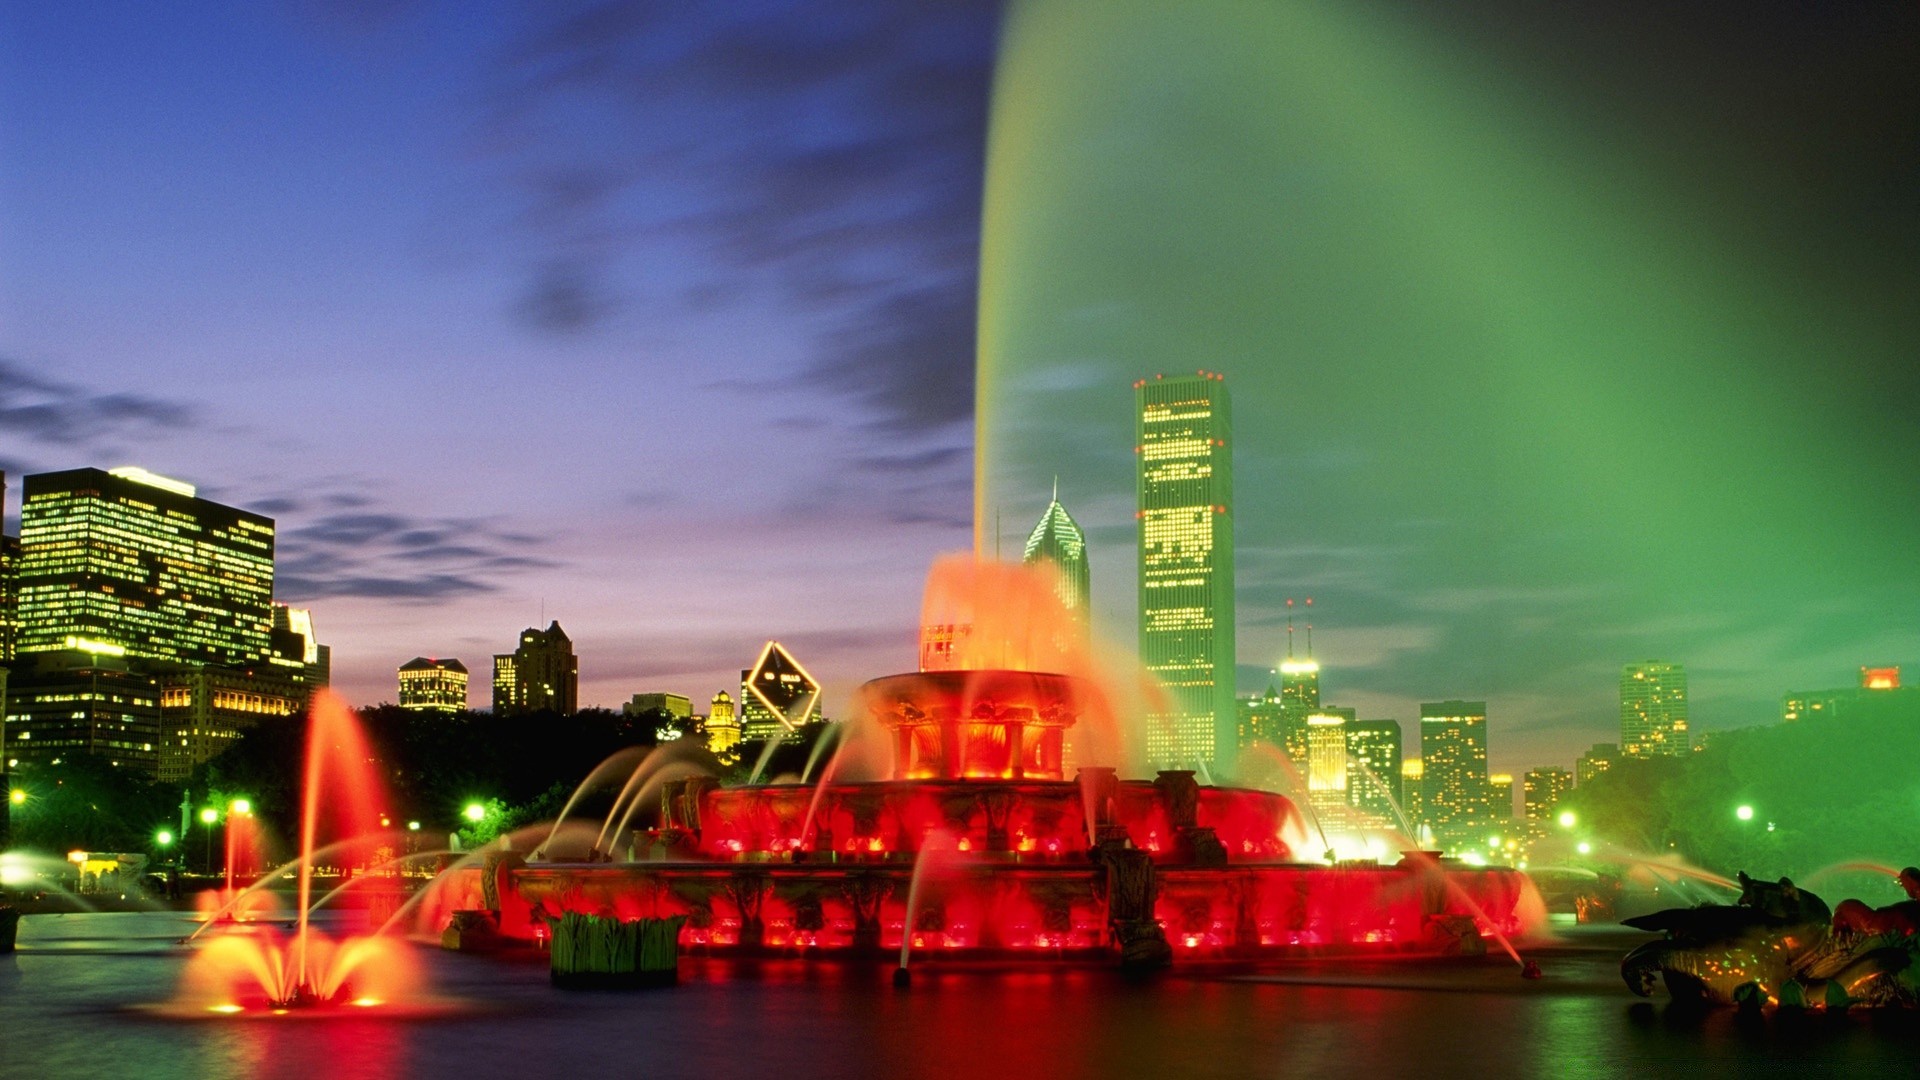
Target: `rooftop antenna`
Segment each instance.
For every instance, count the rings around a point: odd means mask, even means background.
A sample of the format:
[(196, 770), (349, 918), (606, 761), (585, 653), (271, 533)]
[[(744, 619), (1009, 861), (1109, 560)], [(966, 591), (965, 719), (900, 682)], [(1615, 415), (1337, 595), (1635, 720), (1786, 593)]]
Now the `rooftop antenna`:
[[(1309, 612), (1309, 620), (1306, 625), (1306, 639), (1307, 655), (1308, 659), (1312, 659), (1313, 655), (1312, 642), (1312, 625)], [(1305, 606), (1310, 608), (1312, 604), (1312, 598), (1308, 597), (1305, 601)]]
[(1053, 478), (1053, 485), (1051, 502), (1057, 505), (1058, 499), (1058, 476), (1056, 473)]
[(1294, 630), (1292, 610), (1294, 602), (1293, 598), (1287, 598), (1285, 602), (1288, 614), (1287, 621), (1287, 657), (1290, 661), (1294, 657), (1293, 640)]

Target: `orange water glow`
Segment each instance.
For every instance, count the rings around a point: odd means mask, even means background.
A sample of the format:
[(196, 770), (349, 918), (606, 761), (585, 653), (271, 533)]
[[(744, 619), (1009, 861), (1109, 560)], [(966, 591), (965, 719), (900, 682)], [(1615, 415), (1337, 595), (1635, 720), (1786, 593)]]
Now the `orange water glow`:
[[(296, 921), (291, 933), (264, 924), (240, 925), (201, 944), (187, 965), (175, 1004), (223, 1014), (327, 1005), (368, 1008), (409, 998), (420, 988), (419, 966), (402, 941), (375, 933), (334, 939), (310, 925), (314, 852), (330, 846), (342, 864), (354, 869), (374, 864), (379, 846), (392, 842), (379, 831), (385, 796), (370, 749), (351, 709), (336, 694), (323, 690), (315, 693), (308, 715), (298, 870)], [(236, 911), (255, 911), (271, 901), (263, 890), (223, 899)]]

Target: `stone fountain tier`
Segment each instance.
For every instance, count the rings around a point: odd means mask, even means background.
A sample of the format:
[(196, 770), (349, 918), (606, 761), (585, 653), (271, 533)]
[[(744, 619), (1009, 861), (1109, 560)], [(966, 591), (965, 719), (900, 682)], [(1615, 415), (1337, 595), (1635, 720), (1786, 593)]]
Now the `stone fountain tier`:
[(1069, 676), (1042, 672), (991, 669), (912, 672), (871, 680), (862, 686), (860, 694), (865, 713), (891, 734), (895, 779), (1062, 779), (1065, 774), (1065, 738), (1094, 692), (1091, 685)]

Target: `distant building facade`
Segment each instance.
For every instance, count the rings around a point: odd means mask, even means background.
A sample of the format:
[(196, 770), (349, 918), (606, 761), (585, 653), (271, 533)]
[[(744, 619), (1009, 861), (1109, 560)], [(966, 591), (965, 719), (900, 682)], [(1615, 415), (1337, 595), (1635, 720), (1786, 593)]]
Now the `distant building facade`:
[(1281, 734), (1278, 744), (1296, 764), (1306, 761), (1308, 753), (1307, 718), (1322, 708), (1319, 664), (1311, 658), (1297, 659), (1290, 656), (1279, 665), (1278, 671), (1280, 678)]
[(18, 556), (17, 647), (4, 706), (6, 758), (44, 764), (74, 753), (86, 753), (172, 783), (232, 744), (244, 730), (264, 720), (290, 717), (304, 711), (312, 692), (329, 681), (330, 652), (314, 638), (310, 613), (272, 601), (274, 526), (270, 518), (199, 498), (194, 486), (136, 469), (87, 469), (34, 475), (25, 479)]
[(1059, 501), (1056, 484), (1055, 494), (1027, 539), (1023, 553), (1023, 564), (1050, 564), (1058, 573), (1057, 591), (1063, 604), (1074, 620), (1077, 631), (1083, 639), (1090, 634), (1090, 572), (1084, 532)]
[(1621, 750), (1628, 757), (1685, 756), (1690, 750), (1686, 673), (1682, 665), (1655, 661), (1625, 664), (1620, 680)]
[(546, 629), (529, 628), (523, 631), (516, 652), (494, 656), (494, 712), (501, 715), (547, 712), (570, 714), (578, 711), (578, 661), (569, 638), (556, 620)]
[(1858, 712), (1865, 708), (1880, 708), (1892, 705), (1920, 706), (1920, 687), (1902, 687), (1898, 666), (1865, 666), (1860, 669), (1860, 680), (1857, 686), (1813, 691), (1794, 691), (1785, 695), (1782, 702), (1782, 719), (1785, 723), (1809, 720), (1828, 720)]
[(739, 756), (738, 746), (742, 739), (741, 728), (734, 701), (725, 690), (715, 694), (711, 701), (705, 726), (708, 749), (724, 764), (729, 765), (736, 763)]
[(1140, 659), (1168, 692), (1170, 708), (1146, 717), (1146, 757), (1155, 764), (1182, 766), (1230, 760), (1236, 741), (1236, 661), (1231, 414), (1227, 387), (1219, 374), (1202, 372), (1193, 376), (1145, 378), (1136, 383), (1136, 426)]
[(1342, 819), (1349, 800), (1348, 725), (1353, 720), (1354, 710), (1324, 707), (1307, 717), (1308, 747), (1306, 776), (1309, 798), (1321, 820)]
[(1421, 704), (1422, 815), (1436, 835), (1447, 841), (1470, 835), (1492, 819), (1491, 792), (1488, 768), (1487, 714), (1484, 701), (1451, 700)]
[(398, 667), (398, 704), (403, 708), (420, 712), (454, 713), (468, 708), (469, 670), (456, 658), (441, 659), (417, 657)]
[(1595, 743), (1576, 760), (1575, 775), (1576, 787), (1583, 787), (1601, 774), (1609, 770), (1621, 756), (1618, 744), (1602, 743)]
[(1346, 725), (1349, 803), (1356, 809), (1380, 819), (1392, 822), (1405, 808), (1403, 777), (1403, 732), (1397, 720), (1351, 721)]
[(821, 686), (780, 642), (768, 641), (752, 668), (741, 671), (740, 716), (741, 737), (753, 740), (784, 738), (816, 717)]
[(1574, 772), (1558, 767), (1538, 767), (1525, 772), (1523, 797), (1525, 817), (1531, 822), (1546, 822), (1552, 819), (1558, 806), (1573, 792), (1575, 785)]

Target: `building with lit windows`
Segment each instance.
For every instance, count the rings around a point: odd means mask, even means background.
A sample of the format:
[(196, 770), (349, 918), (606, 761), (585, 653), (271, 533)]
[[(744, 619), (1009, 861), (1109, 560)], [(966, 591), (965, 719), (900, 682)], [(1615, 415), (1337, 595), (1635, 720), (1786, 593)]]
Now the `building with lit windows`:
[(1620, 757), (1618, 744), (1595, 743), (1576, 760), (1575, 777), (1576, 786), (1585, 786), (1600, 774), (1609, 770)]
[(1574, 791), (1575, 773), (1559, 767), (1538, 767), (1525, 772), (1523, 796), (1525, 816), (1529, 822), (1545, 823), (1553, 820), (1558, 805)]
[(1448, 700), (1420, 705), (1422, 784), (1422, 813), (1425, 821), (1444, 842), (1472, 836), (1492, 818), (1491, 789), (1487, 763), (1488, 753), (1486, 707), (1483, 701)]
[(1238, 744), (1243, 750), (1257, 743), (1279, 748), (1284, 744), (1283, 712), (1280, 694), (1277, 688), (1270, 684), (1264, 693), (1239, 699), (1237, 706), (1237, 726)]
[(740, 716), (741, 738), (751, 740), (784, 738), (816, 717), (821, 686), (778, 641), (768, 641), (752, 668), (741, 671)]
[(1195, 375), (1145, 379), (1135, 383), (1139, 580), (1139, 655), (1167, 692), (1171, 707), (1145, 717), (1145, 751), (1150, 763), (1182, 765), (1230, 760), (1236, 743), (1235, 624), (1230, 403), (1223, 376), (1203, 371)]
[(1869, 666), (1860, 668), (1860, 680), (1857, 686), (1815, 691), (1795, 691), (1783, 696), (1782, 721), (1829, 720), (1842, 716), (1889, 709), (1920, 710), (1920, 687), (1902, 687), (1898, 666)]
[(1090, 573), (1084, 532), (1058, 500), (1057, 483), (1053, 497), (1027, 540), (1023, 553), (1023, 563), (1030, 565), (1046, 563), (1055, 567), (1059, 575), (1057, 586), (1059, 597), (1074, 620), (1080, 636), (1084, 639), (1090, 632)]
[(81, 752), (101, 757), (112, 765), (155, 776), (159, 774), (161, 734), (159, 684), (155, 678), (138, 670), (125, 656), (103, 649), (92, 651), (76, 649), (34, 654), (23, 669), (12, 673), (6, 704), (4, 758), (26, 765), (45, 765)]
[[(0, 665), (14, 659), (17, 633), (17, 582), (20, 547), (19, 538), (0, 534)], [(0, 471), (0, 522), (4, 522), (8, 503), (5, 471)], [(4, 763), (0, 761), (0, 775), (5, 773)], [(4, 693), (0, 691), (0, 705), (4, 704)]]
[(738, 761), (739, 752), (737, 748), (742, 738), (740, 725), (733, 699), (726, 691), (720, 691), (712, 698), (705, 726), (708, 750), (714, 754), (722, 764), (731, 765)]
[(1279, 696), (1282, 714), (1280, 746), (1295, 763), (1306, 761), (1307, 753), (1307, 717), (1322, 708), (1319, 664), (1311, 658), (1297, 659), (1290, 656), (1277, 668), (1280, 678)]
[(1690, 751), (1686, 676), (1682, 665), (1655, 661), (1624, 665), (1620, 682), (1621, 750), (1628, 757), (1684, 756)]
[(569, 714), (578, 711), (578, 663), (570, 639), (555, 620), (547, 629), (528, 628), (521, 633), (518, 647), (513, 654), (498, 654), (494, 658), (493, 712), (500, 715), (546, 712)]
[(1309, 799), (1318, 818), (1325, 824), (1333, 820), (1343, 821), (1349, 800), (1349, 769), (1347, 747), (1347, 726), (1353, 719), (1353, 709), (1323, 708), (1306, 717), (1308, 748), (1305, 770)]
[(450, 714), (467, 709), (469, 682), (469, 670), (457, 659), (441, 659), (417, 657), (398, 667), (398, 705), (412, 711)]
[(1490, 821), (1496, 824), (1510, 821), (1513, 815), (1514, 777), (1508, 773), (1497, 773), (1489, 775), (1489, 807)]
[(18, 649), (22, 654), (109, 645), (130, 659), (221, 665), (249, 664), (268, 656), (275, 530), (269, 518), (195, 497), (195, 487), (133, 468), (110, 470), (85, 468), (25, 477), (21, 516)]
[(1396, 806), (1404, 811), (1402, 730), (1398, 721), (1390, 720), (1351, 721), (1346, 725), (1349, 804), (1358, 810), (1391, 823), (1396, 817)]
[(655, 738), (663, 743), (681, 738), (697, 730), (691, 707), (691, 699), (684, 695), (662, 692), (635, 693), (629, 701), (622, 704), (621, 711), (624, 716), (637, 717), (653, 714), (664, 718), (655, 726)]
[(1403, 759), (1401, 770), (1402, 807), (1408, 822), (1417, 826), (1424, 821), (1424, 763), (1417, 757)]

